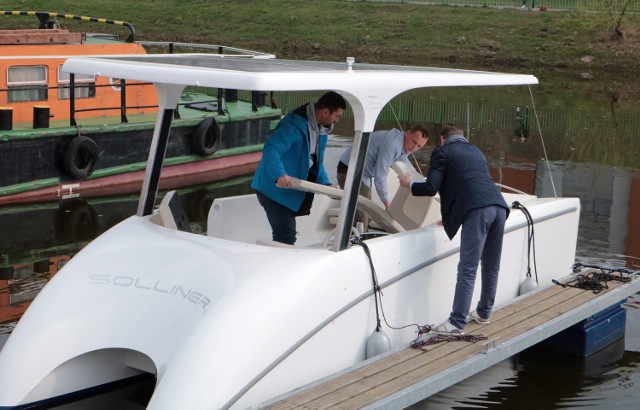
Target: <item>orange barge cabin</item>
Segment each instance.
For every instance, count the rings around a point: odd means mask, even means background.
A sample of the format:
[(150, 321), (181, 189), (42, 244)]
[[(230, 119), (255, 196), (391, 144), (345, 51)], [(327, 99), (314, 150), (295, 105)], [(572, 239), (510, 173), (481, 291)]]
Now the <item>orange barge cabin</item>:
[[(137, 42), (132, 24), (126, 22), (48, 12), (3, 11), (0, 23), (0, 205), (31, 202), (54, 201), (71, 196), (97, 196), (105, 194), (135, 192), (140, 188), (148, 156), (148, 149), (157, 115), (158, 99), (154, 84), (87, 75), (67, 73), (60, 67), (71, 56), (127, 55), (176, 52), (179, 48), (200, 49), (212, 55), (243, 58), (274, 58), (267, 54), (215, 45), (196, 45), (177, 43)], [(237, 90), (207, 89), (186, 89), (176, 111), (167, 152), (165, 175), (173, 175), (162, 188), (172, 188), (188, 183), (209, 182), (253, 172), (260, 158), (262, 146), (273, 125), (282, 116), (272, 99), (267, 106), (265, 93), (252, 93), (239, 100)], [(61, 28), (58, 19), (70, 19), (124, 26), (131, 32), (125, 42), (114, 35), (77, 33)], [(2, 21), (10, 16), (36, 16), (40, 22), (39, 29), (2, 30)]]

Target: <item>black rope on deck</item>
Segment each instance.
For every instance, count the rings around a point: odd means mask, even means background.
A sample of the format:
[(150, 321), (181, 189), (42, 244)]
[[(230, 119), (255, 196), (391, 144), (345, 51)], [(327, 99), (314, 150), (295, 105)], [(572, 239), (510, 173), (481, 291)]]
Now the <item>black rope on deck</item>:
[(428, 351), (427, 346), (431, 346), (437, 344), (445, 342), (456, 342), (460, 341), (465, 342), (475, 343), (482, 340), (486, 340), (488, 338), (481, 334), (476, 335), (472, 334), (461, 334), (454, 331), (450, 335), (446, 335), (438, 334), (424, 339), (418, 338), (411, 342), (410, 346), (413, 348), (422, 350), (423, 351)]
[(595, 294), (599, 293), (603, 290), (608, 288), (608, 282), (611, 281), (628, 282), (632, 280), (632, 275), (637, 275), (635, 273), (623, 268), (613, 268), (603, 267), (596, 265), (584, 265), (580, 263), (576, 263), (572, 267), (573, 272), (576, 273), (580, 272), (582, 268), (597, 269), (587, 274), (578, 274), (576, 277), (575, 283), (561, 283), (554, 279), (552, 282), (564, 288), (568, 287), (586, 290), (591, 290)]

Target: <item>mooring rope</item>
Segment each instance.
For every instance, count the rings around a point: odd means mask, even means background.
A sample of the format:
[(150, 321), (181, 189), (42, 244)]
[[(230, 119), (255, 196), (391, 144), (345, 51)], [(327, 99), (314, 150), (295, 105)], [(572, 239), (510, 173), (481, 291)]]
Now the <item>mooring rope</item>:
[(415, 326), (419, 333), (422, 326), (414, 323), (405, 325), (400, 327), (395, 327), (390, 325), (385, 315), (382, 303), (382, 298), (383, 294), (378, 282), (377, 276), (369, 247), (359, 236), (351, 236), (351, 243), (362, 247), (369, 262), (372, 276), (374, 299), (375, 301), (377, 325), (376, 330), (380, 330), (380, 315), (384, 320), (385, 324), (390, 328), (396, 330), (401, 330), (410, 327)]
[[(554, 279), (552, 282), (564, 288), (568, 287), (577, 288), (585, 290), (591, 290), (595, 295), (605, 289), (608, 289), (608, 282), (611, 281), (628, 282), (632, 280), (632, 275), (637, 275), (635, 273), (623, 268), (609, 268), (596, 265), (584, 265), (580, 263), (577, 263), (572, 266), (574, 273), (580, 272), (581, 268), (585, 268), (598, 269), (599, 271), (593, 271), (587, 274), (578, 274), (576, 277), (575, 284), (569, 283), (561, 283)], [(614, 273), (618, 273), (618, 275), (614, 275)]]
[(454, 332), (450, 335), (435, 335), (421, 340), (422, 335), (431, 333), (432, 326), (428, 325), (409, 324), (399, 327), (395, 327), (389, 324), (385, 315), (382, 303), (382, 292), (378, 282), (377, 276), (369, 247), (360, 237), (352, 236), (351, 243), (363, 247), (366, 256), (369, 262), (372, 276), (374, 298), (376, 310), (376, 320), (377, 325), (376, 330), (380, 330), (381, 322), (380, 317), (382, 316), (386, 325), (390, 328), (396, 330), (401, 330), (409, 327), (416, 326), (418, 335), (415, 340), (411, 342), (411, 347), (420, 349), (426, 351), (425, 346), (445, 342), (456, 341), (477, 342), (488, 338), (481, 334), (476, 335), (468, 334), (461, 335)]
[(357, 236), (353, 236), (351, 239), (352, 244), (356, 244), (362, 247), (369, 262), (372, 278), (373, 290), (373, 294), (375, 303), (376, 313), (376, 330), (379, 331), (381, 326), (380, 313), (378, 312), (382, 310), (381, 301), (382, 292), (377, 279), (377, 274), (374, 267), (368, 245)]
[(535, 278), (536, 283), (539, 283), (537, 271), (536, 255), (535, 248), (535, 241), (534, 222), (532, 217), (530, 213), (527, 208), (517, 201), (512, 202), (512, 208), (521, 210), (525, 216), (527, 223), (527, 236), (528, 240), (527, 251), (527, 272), (526, 276), (531, 279), (531, 254), (533, 250), (533, 262), (534, 266)]
[[(488, 338), (481, 334), (476, 335), (470, 334), (461, 334), (453, 332), (449, 335), (443, 335), (439, 334), (426, 338), (422, 339), (419, 337), (412, 341), (410, 345), (412, 348), (419, 349), (423, 351), (428, 351), (427, 346), (431, 346), (437, 344), (445, 342), (455, 342), (459, 341), (466, 342), (475, 343), (482, 340), (486, 340)], [(427, 332), (431, 330), (429, 329)]]

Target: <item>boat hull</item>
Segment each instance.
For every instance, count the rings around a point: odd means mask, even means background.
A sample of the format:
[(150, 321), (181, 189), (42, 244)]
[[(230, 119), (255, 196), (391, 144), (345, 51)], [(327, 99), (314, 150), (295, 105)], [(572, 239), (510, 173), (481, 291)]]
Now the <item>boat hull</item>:
[[(362, 248), (354, 245), (342, 252), (333, 252), (321, 244), (329, 231), (324, 214), (307, 216), (298, 226), (319, 241), (301, 241), (301, 247), (281, 248), (211, 236), (198, 235), (166, 228), (159, 224), (160, 216), (131, 217), (102, 235), (74, 257), (37, 297), (0, 353), (0, 406), (14, 406), (60, 395), (89, 382), (104, 383), (106, 378), (126, 377), (133, 371), (154, 373), (158, 384), (149, 405), (149, 409), (248, 407), (365, 360), (366, 340), (375, 327), (376, 315), (369, 262)], [(396, 327), (412, 323), (434, 323), (446, 319), (452, 303), (459, 246), (458, 239), (448, 240), (441, 225), (436, 222), (422, 228), (367, 240), (380, 284), (383, 290), (382, 307), (389, 324)], [(541, 286), (551, 286), (551, 279), (563, 276), (573, 262), (580, 206), (577, 199), (535, 200), (528, 208), (535, 221), (537, 255), (537, 275)], [(514, 299), (527, 270), (527, 220), (520, 211), (514, 211), (508, 220), (496, 304), (505, 304)], [(246, 217), (243, 223), (257, 238), (270, 233), (263, 213), (247, 211), (260, 209), (254, 195), (222, 199)], [(118, 370), (93, 377), (82, 371), (82, 380), (69, 381), (66, 388), (51, 388), (48, 381), (64, 370), (65, 381), (81, 368), (91, 368), (106, 355)], [(415, 328), (394, 330), (382, 325), (395, 349), (415, 338)], [(47, 352), (43, 360), (23, 362), (26, 353)], [(327, 198), (314, 202), (314, 208), (326, 208), (332, 205)], [(475, 285), (474, 304), (479, 296), (479, 284)]]

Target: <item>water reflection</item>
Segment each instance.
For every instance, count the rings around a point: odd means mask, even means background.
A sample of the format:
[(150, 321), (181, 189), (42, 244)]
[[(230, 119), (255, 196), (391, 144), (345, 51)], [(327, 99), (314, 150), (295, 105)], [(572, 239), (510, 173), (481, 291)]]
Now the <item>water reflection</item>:
[(640, 403), (640, 395), (638, 391), (640, 353), (625, 351), (624, 340), (619, 341), (585, 359), (579, 359), (574, 356), (536, 348), (529, 349), (482, 372), (410, 408), (414, 410), (479, 408), (490, 409), (494, 408), (509, 409), (545, 409), (590, 407), (636, 409)]
[(627, 313), (626, 334), (625, 338), (586, 358), (581, 358), (540, 348), (529, 349), (482, 372), (412, 407), (412, 409), (479, 408), (523, 409), (527, 408), (546, 409), (569, 408), (606, 408), (637, 409), (640, 403), (640, 311), (637, 307), (631, 307)]
[[(9, 207), (0, 207), (0, 224), (5, 234), (0, 236), (0, 348), (4, 343), (8, 335), (33, 299), (46, 283), (64, 264), (90, 241), (111, 227), (137, 212), (138, 196), (126, 196), (85, 199), (76, 198), (58, 203), (40, 204)], [(250, 191), (251, 176), (246, 176), (201, 186), (186, 187), (180, 190), (184, 208), (195, 232), (204, 232), (209, 208), (215, 198), (243, 194)]]

